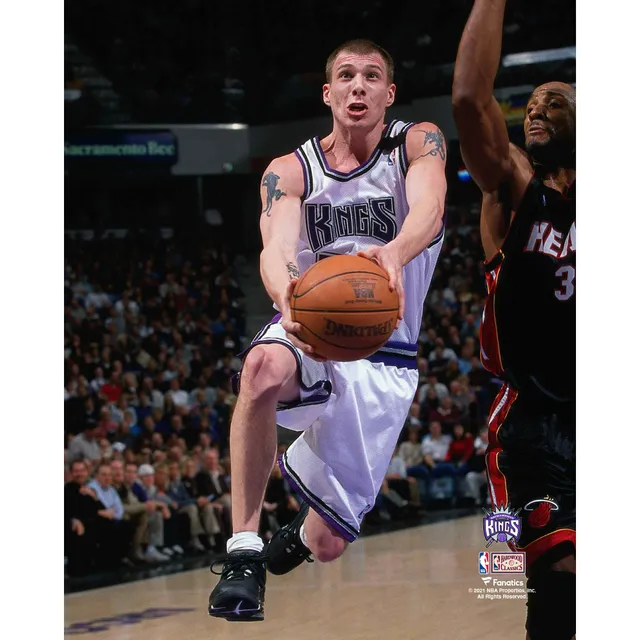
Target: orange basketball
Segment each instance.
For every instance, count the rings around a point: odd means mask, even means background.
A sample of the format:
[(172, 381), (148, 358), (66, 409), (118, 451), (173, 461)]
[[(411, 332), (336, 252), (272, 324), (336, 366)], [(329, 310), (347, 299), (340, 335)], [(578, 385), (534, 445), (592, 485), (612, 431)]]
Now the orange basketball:
[(330, 360), (346, 362), (364, 358), (374, 353), (387, 342), (396, 325), (399, 309), (398, 292), (389, 290), (389, 279), (387, 273), (373, 261), (354, 255), (341, 255), (322, 259), (307, 270), (296, 284), (291, 301), (291, 319), (301, 325), (300, 339), (316, 349), (317, 353)]

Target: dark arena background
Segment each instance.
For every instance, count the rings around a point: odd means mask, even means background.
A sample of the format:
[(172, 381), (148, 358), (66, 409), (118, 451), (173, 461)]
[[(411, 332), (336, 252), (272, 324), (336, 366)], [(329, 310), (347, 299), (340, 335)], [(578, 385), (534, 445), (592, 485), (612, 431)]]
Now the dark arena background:
[[(223, 3), (215, 0), (164, 2), (117, 0), (68, 0), (65, 7), (65, 281), (64, 286), (65, 462), (65, 634), (111, 639), (214, 638), (395, 638), (466, 639), (523, 637), (525, 609), (523, 599), (476, 600), (472, 590), (482, 587), (478, 553), (487, 551), (482, 522), (488, 496), (483, 453), (489, 409), (501, 383), (480, 365), (478, 333), (486, 291), (479, 227), (480, 195), (460, 156), (451, 106), (453, 68), (459, 41), (473, 3), (469, 0), (322, 2)], [(237, 356), (274, 313), (260, 277), (260, 180), (270, 160), (331, 129), (331, 116), (321, 97), (326, 58), (337, 45), (352, 38), (368, 38), (386, 48), (394, 58), (397, 94), (385, 120), (432, 121), (442, 129), (448, 144), (445, 241), (425, 305), (419, 344), (419, 387), (375, 507), (366, 515), (361, 539), (337, 562), (305, 564), (287, 576), (269, 576), (264, 623), (235, 625), (207, 616), (206, 600), (217, 579), (208, 567), (223, 556), (231, 529), (229, 493), (234, 485), (229, 462), (229, 427), (236, 400), (229, 378), (241, 367)], [(494, 86), (514, 143), (522, 145), (524, 108), (533, 87), (551, 79), (575, 84), (575, 5), (549, 0), (531, 2), (507, 2), (500, 69)], [(421, 472), (421, 443), (436, 421), (449, 439), (459, 423), (470, 446), (463, 473), (431, 478)], [(266, 540), (295, 516), (301, 501), (275, 468), (268, 486), (259, 534)], [(115, 485), (124, 510), (120, 520), (96, 516), (95, 487), (97, 482)], [(278, 429), (280, 450), (287, 449), (296, 433)], [(101, 461), (110, 463), (110, 477), (99, 478)], [(488, 552), (509, 551), (497, 542)], [(212, 485), (218, 498), (211, 509)]]

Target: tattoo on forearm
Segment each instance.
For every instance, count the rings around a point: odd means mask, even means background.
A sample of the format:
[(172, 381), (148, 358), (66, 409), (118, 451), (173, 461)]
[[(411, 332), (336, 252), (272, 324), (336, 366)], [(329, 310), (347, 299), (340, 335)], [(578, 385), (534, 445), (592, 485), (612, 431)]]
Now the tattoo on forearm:
[(423, 145), (423, 147), (428, 147), (429, 150), (416, 157), (439, 156), (444, 162), (446, 157), (445, 143), (443, 134), (439, 131), (432, 131), (416, 130), (425, 134)]
[(273, 199), (278, 200), (287, 193), (277, 188), (277, 184), (280, 177), (273, 172), (269, 172), (263, 179), (262, 186), (265, 186), (267, 191), (267, 200), (265, 208), (263, 212), (269, 217), (273, 202)]
[(289, 279), (291, 280), (295, 278), (299, 278), (300, 275), (298, 267), (292, 262), (287, 262), (289, 263), (286, 263), (287, 270), (289, 274)]

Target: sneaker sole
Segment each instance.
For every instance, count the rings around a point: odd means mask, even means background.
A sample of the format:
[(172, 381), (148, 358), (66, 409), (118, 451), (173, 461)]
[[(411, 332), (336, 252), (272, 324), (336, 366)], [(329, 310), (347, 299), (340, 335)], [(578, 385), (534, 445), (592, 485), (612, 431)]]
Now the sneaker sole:
[(212, 617), (221, 618), (231, 622), (239, 622), (264, 621), (264, 612), (254, 612), (250, 615), (244, 614), (236, 614), (234, 610), (225, 610), (213, 611), (209, 607), (208, 614)]

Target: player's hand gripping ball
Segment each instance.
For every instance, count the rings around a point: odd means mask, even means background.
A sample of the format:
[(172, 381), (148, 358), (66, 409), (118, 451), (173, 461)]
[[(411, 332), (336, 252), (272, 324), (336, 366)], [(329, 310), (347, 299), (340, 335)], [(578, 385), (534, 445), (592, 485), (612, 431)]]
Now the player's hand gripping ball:
[(330, 360), (346, 362), (362, 359), (374, 353), (387, 342), (397, 324), (400, 306), (398, 292), (390, 290), (388, 273), (377, 264), (363, 256), (341, 255), (323, 259), (308, 269), (296, 283), (290, 302), (291, 320), (300, 325), (299, 338), (314, 349), (317, 354)]

